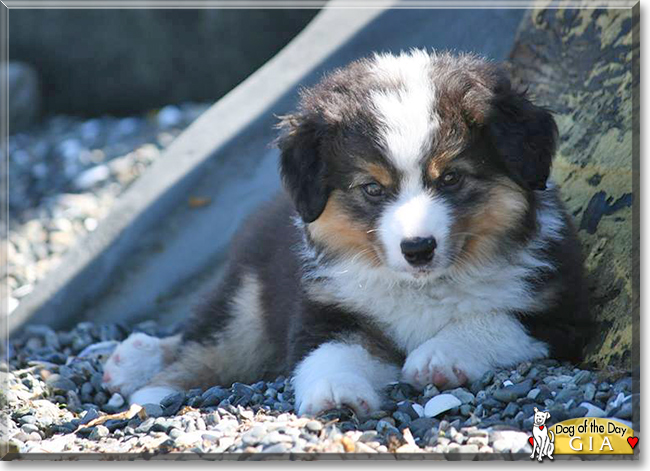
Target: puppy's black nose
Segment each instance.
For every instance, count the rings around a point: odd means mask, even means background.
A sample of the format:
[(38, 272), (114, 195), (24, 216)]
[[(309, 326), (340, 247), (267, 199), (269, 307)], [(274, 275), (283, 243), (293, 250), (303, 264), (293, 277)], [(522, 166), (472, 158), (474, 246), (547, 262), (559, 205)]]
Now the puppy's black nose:
[(400, 243), (401, 250), (408, 263), (414, 266), (424, 265), (432, 260), (436, 246), (436, 240), (432, 237), (423, 238), (419, 237), (405, 239)]

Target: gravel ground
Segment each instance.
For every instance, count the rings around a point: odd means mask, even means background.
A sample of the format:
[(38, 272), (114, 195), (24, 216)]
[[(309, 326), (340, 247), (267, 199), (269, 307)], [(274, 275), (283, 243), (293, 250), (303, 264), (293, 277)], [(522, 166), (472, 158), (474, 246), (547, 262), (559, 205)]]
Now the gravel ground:
[[(139, 453), (146, 457), (179, 452), (205, 457), (205, 453), (318, 453), (444, 453), (447, 459), (530, 452), (529, 440), (533, 407), (551, 410), (551, 423), (574, 417), (614, 417), (629, 424), (632, 416), (631, 376), (623, 371), (590, 372), (551, 360), (519, 365), (516, 369), (491, 372), (470, 387), (441, 392), (431, 386), (421, 393), (402, 383), (388, 386), (383, 410), (362, 421), (347, 409), (328, 411), (313, 419), (295, 416), (291, 382), (286, 378), (252, 384), (216, 385), (206, 391), (196, 390), (166, 398), (162, 406), (129, 407), (124, 398), (101, 388), (102, 363), (117, 343), (136, 330), (161, 337), (174, 333), (175, 326), (161, 327), (150, 321), (134, 326), (80, 324), (69, 332), (55, 332), (45, 326), (30, 326), (9, 341), (8, 362), (0, 364), (0, 374), (3, 386), (0, 396), (0, 437), (14, 453)], [(109, 210), (114, 200), (156, 159), (173, 138), (205, 110), (207, 105), (188, 104), (177, 107), (170, 106), (142, 117), (82, 120), (68, 117), (54, 117), (29, 133), (10, 136), (10, 232), (7, 242), (8, 270), (3, 281), (9, 285), (11, 312), (79, 237), (93, 230)]]
[(65, 116), (52, 117), (28, 132), (12, 135), (9, 140), (9, 239), (0, 243), (6, 244), (8, 266), (2, 282), (9, 287), (9, 313), (15, 310), (21, 299), (32, 291), (35, 284), (59, 263), (63, 254), (82, 236), (94, 230), (110, 209), (113, 203), (187, 126), (206, 110), (209, 104), (189, 104), (169, 106), (142, 116), (122, 118), (106, 117), (87, 120)]
[[(132, 333), (122, 326), (81, 323), (71, 332), (56, 332), (45, 326), (31, 326), (9, 343), (9, 365), (1, 365), (8, 387), (2, 399), (2, 413), (8, 417), (2, 435), (7, 437), (11, 451), (23, 453), (98, 452), (105, 453), (140, 453), (146, 456), (182, 452), (195, 453), (347, 453), (444, 453), (448, 460), (460, 452), (465, 459), (485, 453), (531, 453), (528, 439), (532, 425), (533, 408), (548, 409), (552, 415), (551, 424), (573, 417), (614, 417), (629, 425), (632, 417), (632, 380), (629, 374), (614, 371), (595, 373), (550, 360), (519, 364), (516, 369), (491, 372), (469, 387), (440, 392), (431, 385), (422, 393), (403, 383), (389, 385), (383, 410), (362, 421), (347, 409), (330, 410), (314, 418), (301, 418), (294, 414), (293, 392), (290, 379), (279, 377), (275, 381), (250, 384), (217, 385), (205, 391), (195, 390), (170, 396), (161, 405), (129, 408), (124, 397), (106, 392), (101, 386), (102, 362), (118, 342)], [(132, 330), (160, 336), (169, 335), (171, 331), (148, 320)]]

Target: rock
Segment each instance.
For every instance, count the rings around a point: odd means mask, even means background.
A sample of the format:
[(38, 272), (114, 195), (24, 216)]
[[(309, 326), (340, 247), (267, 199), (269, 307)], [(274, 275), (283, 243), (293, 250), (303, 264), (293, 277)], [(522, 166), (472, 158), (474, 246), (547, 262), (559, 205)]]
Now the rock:
[(614, 387), (614, 391), (618, 393), (623, 392), (631, 392), (632, 390), (632, 379), (631, 377), (627, 377), (619, 380), (615, 383)]
[(534, 401), (536, 400), (539, 395), (541, 391), (539, 388), (534, 388), (530, 390), (526, 397), (531, 400)]
[(503, 416), (506, 417), (514, 417), (517, 413), (519, 411), (519, 407), (516, 403), (512, 402), (507, 405), (505, 411), (504, 409)]
[(102, 425), (97, 425), (92, 431), (89, 436), (90, 441), (91, 440), (98, 440), (108, 436), (110, 432), (108, 428)]
[(632, 419), (633, 413), (633, 408), (632, 403), (633, 402), (629, 401), (623, 404), (622, 404), (620, 408), (615, 415), (615, 417), (619, 418), (628, 419)]
[(434, 417), (438, 415), (455, 407), (459, 407), (462, 403), (458, 398), (450, 394), (440, 394), (430, 399), (426, 404), (424, 414), (427, 417)]
[(503, 402), (509, 402), (514, 401), (521, 397), (525, 397), (530, 391), (532, 387), (532, 380), (528, 379), (524, 381), (515, 385), (511, 385), (494, 391), (493, 396), (497, 400)]
[[(634, 267), (639, 267), (638, 239), (632, 234), (634, 206), (639, 203), (633, 182), (634, 133), (638, 131), (634, 123), (634, 115), (639, 112), (634, 96), (639, 92), (639, 8), (614, 10), (559, 10), (542, 8), (530, 10), (521, 25), (511, 55), (512, 71), (515, 79), (526, 85), (538, 104), (552, 109), (559, 128), (559, 146), (553, 167), (552, 178), (561, 185), (562, 195), (569, 213), (574, 216), (583, 248), (591, 298), (591, 313), (599, 325), (598, 341), (592, 342), (586, 352), (586, 360), (604, 368), (609, 365), (630, 369), (632, 360), (633, 319), (639, 315), (638, 272), (635, 276)], [(593, 338), (584, 327), (577, 327), (568, 342), (582, 341), (575, 335), (583, 332), (589, 341)]]
[(423, 398), (428, 399), (435, 396), (439, 394), (439, 390), (433, 385), (431, 384), (426, 386), (423, 393)]
[(408, 425), (411, 421), (412, 419), (410, 415), (409, 417), (409, 414), (402, 412), (398, 410), (393, 413), (393, 417), (400, 426)]
[(422, 405), (415, 403), (413, 404), (412, 405), (413, 409), (416, 413), (418, 417), (418, 418), (423, 417), (424, 417), (424, 408)]
[(379, 433), (375, 430), (369, 430), (364, 432), (359, 436), (358, 441), (364, 443), (373, 441), (377, 440), (378, 434)]
[(149, 403), (151, 404), (145, 404), (142, 406), (147, 416), (148, 417), (157, 418), (162, 416), (163, 414), (163, 408), (158, 404), (153, 404)]
[(23, 131), (35, 124), (39, 116), (41, 108), (41, 100), (39, 79), (36, 72), (33, 67), (25, 63), (19, 62), (8, 62), (6, 66), (3, 66), (0, 72), (8, 78), (9, 108), (8, 106), (9, 129), (9, 134), (14, 134), (20, 131)]
[(436, 423), (436, 419), (426, 417), (422, 417), (412, 421), (409, 425), (409, 428), (414, 436), (419, 437), (424, 437), (426, 433), (430, 431)]
[(423, 408), (418, 404), (414, 403), (410, 401), (403, 401), (397, 405), (397, 412), (401, 412), (406, 414), (412, 419), (416, 419), (422, 416), (419, 412), (421, 408), (423, 413)]
[(288, 451), (289, 447), (284, 443), (277, 443), (272, 445), (271, 445), (264, 448), (263, 451), (265, 453), (284, 453)]
[(155, 418), (151, 417), (150, 417), (140, 424), (135, 430), (136, 433), (148, 433), (149, 431), (153, 426), (155, 422)]
[(585, 386), (584, 395), (584, 397), (585, 401), (589, 402), (593, 400), (595, 396), (596, 390), (596, 386), (590, 383)]
[(579, 406), (579, 407), (583, 407), (587, 409), (587, 413), (583, 416), (590, 417), (601, 418), (606, 416), (607, 415), (604, 410), (588, 402), (582, 402)]
[(319, 421), (313, 420), (309, 422), (304, 426), (310, 431), (316, 433), (321, 431), (323, 427), (321, 422)]
[(32, 424), (24, 424), (21, 428), (22, 431), (28, 435), (34, 432), (37, 432), (38, 434), (39, 429), (38, 427)]
[(170, 395), (163, 399), (160, 404), (163, 408), (163, 414), (167, 416), (173, 415), (177, 413), (182, 406), (185, 401), (186, 397), (183, 392), (179, 392)]
[(508, 452), (509, 451), (513, 453), (524, 452), (530, 453), (532, 450), (528, 442), (529, 434), (523, 432), (513, 431), (495, 431), (491, 437), (493, 442), (492, 446), (495, 452), (500, 453)]
[(110, 177), (110, 169), (105, 165), (98, 165), (87, 170), (80, 174), (74, 181), (74, 186), (80, 190), (87, 190), (104, 181)]
[(61, 392), (65, 393), (72, 390), (72, 391), (76, 390), (77, 386), (73, 381), (62, 376), (58, 374), (51, 374), (46, 380), (47, 386), (51, 388), (55, 393)]
[(579, 386), (584, 384), (590, 381), (592, 376), (592, 373), (588, 371), (582, 370), (577, 373), (573, 378), (573, 382), (577, 385)]
[(87, 410), (80, 423), (84, 425), (99, 417), (100, 415), (97, 409), (93, 407)]
[(199, 431), (195, 431), (197, 432), (183, 433), (176, 438), (174, 442), (177, 447), (184, 448), (191, 447), (199, 444), (202, 442), (203, 438), (202, 439), (203, 432)]
[(202, 407), (206, 407), (215, 406), (219, 405), (224, 399), (228, 398), (230, 394), (228, 390), (218, 386), (215, 386), (205, 391), (202, 395)]
[(467, 439), (467, 445), (475, 445), (479, 447), (483, 446), (487, 446), (489, 441), (487, 436), (474, 436)]
[(264, 437), (266, 433), (266, 428), (262, 426), (256, 426), (242, 436), (242, 441), (245, 445), (254, 446), (261, 442)]
[(109, 406), (112, 408), (118, 409), (122, 407), (125, 403), (125, 401), (123, 397), (119, 394), (118, 393), (114, 393), (109, 400), (107, 404)]
[(567, 415), (571, 418), (583, 417), (588, 413), (588, 409), (586, 407), (578, 406), (579, 407), (574, 407), (569, 410)]
[(475, 399), (474, 394), (463, 388), (456, 388), (447, 392), (460, 400), (462, 404), (473, 404)]

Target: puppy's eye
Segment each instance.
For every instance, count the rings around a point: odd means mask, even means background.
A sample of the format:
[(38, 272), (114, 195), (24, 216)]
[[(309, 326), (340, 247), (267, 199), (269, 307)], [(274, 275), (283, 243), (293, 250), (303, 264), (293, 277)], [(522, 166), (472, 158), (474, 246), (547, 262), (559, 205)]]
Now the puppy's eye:
[(374, 182), (363, 185), (362, 184), (362, 188), (365, 194), (372, 198), (379, 198), (384, 196), (384, 189), (379, 183)]
[(459, 173), (454, 171), (450, 171), (445, 173), (441, 176), (439, 180), (439, 184), (443, 187), (447, 188), (451, 188), (456, 186), (460, 183), (462, 179), (462, 175)]

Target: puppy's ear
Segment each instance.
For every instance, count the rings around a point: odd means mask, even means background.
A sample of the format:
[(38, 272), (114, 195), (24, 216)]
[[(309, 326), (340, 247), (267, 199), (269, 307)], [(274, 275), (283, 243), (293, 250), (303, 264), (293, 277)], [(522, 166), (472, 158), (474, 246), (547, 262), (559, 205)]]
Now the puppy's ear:
[(550, 412), (546, 412), (546, 416), (547, 420), (550, 419), (551, 415)]
[(538, 411), (537, 407), (534, 407), (534, 412), (537, 413)]
[(494, 147), (500, 155), (511, 174), (532, 190), (544, 190), (551, 170), (552, 159), (555, 153), (558, 134), (557, 126), (549, 111), (535, 105), (528, 100), (525, 94), (513, 90), (509, 80), (504, 74), (498, 79), (485, 121), (486, 128)]
[(327, 184), (325, 163), (320, 154), (321, 125), (308, 117), (300, 114), (284, 116), (277, 127), (282, 131), (276, 142), (281, 152), (280, 171), (285, 187), (291, 196), (297, 210), (304, 221), (310, 223), (317, 219), (323, 211), (327, 202), (331, 189)]

